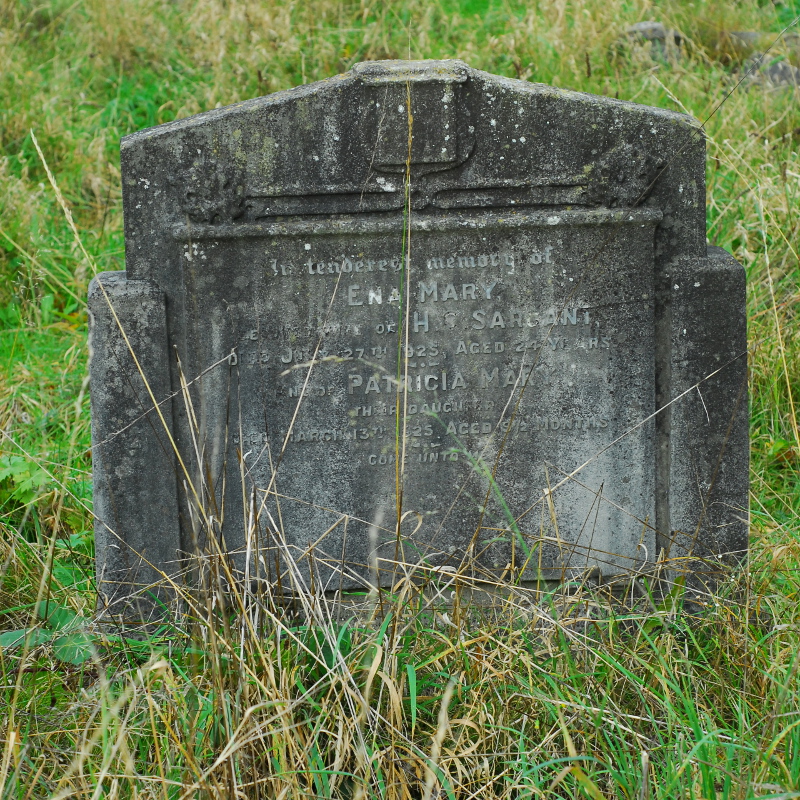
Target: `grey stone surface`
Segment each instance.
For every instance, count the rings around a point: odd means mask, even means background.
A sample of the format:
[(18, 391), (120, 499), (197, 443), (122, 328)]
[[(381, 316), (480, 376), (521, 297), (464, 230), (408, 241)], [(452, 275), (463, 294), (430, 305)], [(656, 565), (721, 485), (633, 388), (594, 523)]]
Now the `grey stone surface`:
[(152, 283), (126, 279), (125, 272), (102, 273), (89, 286), (90, 332), (90, 360), (96, 560), (100, 607), (114, 615), (146, 619), (170, 600), (170, 581), (179, 570), (180, 535), (178, 521), (176, 469), (171, 430), (171, 404), (160, 405), (161, 418), (152, 399), (165, 400), (170, 392), (164, 294)]
[(228, 551), (238, 574), (285, 581), (287, 552), (307, 571), (313, 550), (314, 578), (329, 589), (364, 587), (377, 564), (385, 586), (397, 579), (396, 561), (468, 569), (470, 576), (490, 579), (510, 566), (523, 580), (605, 578), (651, 570), (660, 558), (677, 557), (699, 587), (745, 555), (747, 535), (747, 401), (743, 270), (731, 257), (707, 252), (705, 234), (705, 141), (696, 121), (676, 113), (494, 76), (453, 61), (364, 63), (345, 75), (136, 133), (121, 143), (127, 273), (100, 277), (164, 416), (151, 412), (143, 382), (96, 282), (90, 294), (99, 577), (139, 596), (160, 570), (171, 575), (196, 551)]
[(787, 61), (768, 57), (762, 54), (757, 54), (746, 62), (743, 68), (747, 76), (748, 84), (760, 85), (768, 90), (789, 87), (795, 88), (800, 87), (800, 69)]
[[(675, 60), (680, 56), (683, 43), (683, 37), (678, 31), (668, 28), (659, 21), (647, 20), (626, 27), (625, 36), (628, 42), (635, 42), (641, 44), (649, 44), (652, 56), (659, 60)], [(617, 46), (624, 45), (622, 41)]]
[(667, 284), (671, 358), (669, 368), (672, 398), (687, 393), (663, 413), (668, 464), (664, 465), (671, 497), (668, 523), (660, 529), (672, 532), (659, 541), (660, 550), (690, 577), (689, 583), (700, 589), (713, 581), (722, 568), (733, 566), (747, 550), (746, 501), (749, 485), (748, 401), (742, 354), (747, 349), (746, 330), (741, 319), (743, 298), (746, 292), (744, 271), (731, 256), (719, 248), (709, 247), (706, 259), (675, 261), (663, 275)]

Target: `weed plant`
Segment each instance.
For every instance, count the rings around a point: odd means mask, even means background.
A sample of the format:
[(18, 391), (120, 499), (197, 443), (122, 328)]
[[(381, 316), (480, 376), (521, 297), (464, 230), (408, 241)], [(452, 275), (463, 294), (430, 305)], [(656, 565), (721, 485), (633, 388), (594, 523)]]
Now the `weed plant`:
[[(547, 797), (696, 798), (800, 798), (800, 622), (798, 618), (800, 473), (800, 267), (797, 250), (800, 209), (800, 94), (744, 78), (750, 54), (731, 46), (730, 31), (763, 30), (775, 44), (768, 57), (798, 62), (798, 40), (778, 33), (796, 31), (797, 4), (737, 0), (653, 3), (646, 0), (338, 0), (40, 0), (0, 0), (0, 798), (158, 799), (209, 798), (446, 798), (493, 800)], [(684, 608), (678, 591), (661, 597), (643, 582), (638, 606), (615, 602), (587, 584), (529, 594), (509, 585), (488, 610), (468, 606), (469, 586), (442, 572), (365, 595), (360, 614), (349, 616), (294, 578), (298, 599), (291, 609), (266, 586), (254, 593), (224, 588), (226, 563), (210, 553), (212, 580), (205, 595), (184, 593), (184, 615), (156, 630), (116, 630), (95, 620), (85, 296), (92, 272), (124, 267), (118, 148), (119, 137), (141, 128), (342, 72), (361, 59), (457, 57), (490, 72), (687, 112), (707, 123), (709, 238), (734, 254), (747, 269), (752, 437), (750, 557), (698, 614)], [(627, 24), (655, 18), (683, 36), (680, 58), (622, 38)], [(73, 231), (45, 170), (45, 160), (76, 223)]]

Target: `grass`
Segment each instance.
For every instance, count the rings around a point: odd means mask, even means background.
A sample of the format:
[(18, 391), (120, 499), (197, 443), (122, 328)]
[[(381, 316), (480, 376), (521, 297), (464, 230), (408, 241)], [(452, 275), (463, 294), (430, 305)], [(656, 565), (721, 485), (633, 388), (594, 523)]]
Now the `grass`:
[[(738, 0), (650, 3), (643, 0), (404, 0), (398, 3), (189, 0), (0, 0), (0, 632), (0, 798), (10, 798), (427, 798), (787, 798), (800, 796), (800, 577), (800, 451), (796, 413), (800, 399), (800, 272), (797, 251), (800, 204), (800, 107), (794, 92), (736, 85), (745, 54), (726, 51), (726, 30), (780, 31), (800, 13), (798, 5)], [(708, 236), (734, 254), (747, 269), (751, 383), (752, 485), (751, 555), (748, 567), (728, 582), (703, 615), (694, 618), (671, 595), (644, 611), (624, 608), (581, 586), (528, 599), (514, 593), (483, 615), (458, 600), (446, 614), (410, 583), (382, 599), (372, 618), (337, 620), (311, 598), (294, 618), (272, 600), (217, 594), (218, 606), (194, 604), (183, 622), (136, 638), (94, 625), (85, 295), (92, 268), (74, 241), (33, 144), (32, 129), (74, 215), (83, 243), (97, 269), (119, 269), (124, 261), (117, 142), (130, 131), (344, 71), (359, 59), (457, 57), (492, 72), (684, 111), (708, 122)], [(681, 31), (688, 43), (682, 60), (660, 63), (646, 47), (614, 48), (626, 25), (654, 17)], [(797, 60), (798, 52), (779, 44), (774, 54)], [(453, 589), (441, 575), (436, 590)]]

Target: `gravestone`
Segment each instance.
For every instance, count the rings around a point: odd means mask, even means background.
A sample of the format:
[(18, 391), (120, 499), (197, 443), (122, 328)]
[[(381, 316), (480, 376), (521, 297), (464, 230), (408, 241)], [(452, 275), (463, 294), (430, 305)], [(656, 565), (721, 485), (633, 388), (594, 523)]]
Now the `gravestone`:
[(704, 135), (696, 121), (682, 114), (490, 75), (454, 60), (363, 62), (344, 75), (135, 133), (121, 143), (127, 270), (99, 275), (90, 286), (93, 442), (98, 584), (103, 602), (113, 614), (143, 613), (195, 576), (190, 561), (198, 553), (227, 553), (233, 577), (290, 583), (289, 561), (319, 590), (359, 590), (378, 580), (387, 587), (414, 564), (416, 576), (463, 569), (474, 580), (564, 581), (650, 574), (660, 562), (701, 588), (745, 556), (747, 544), (748, 456), (744, 271), (728, 254), (705, 243)]

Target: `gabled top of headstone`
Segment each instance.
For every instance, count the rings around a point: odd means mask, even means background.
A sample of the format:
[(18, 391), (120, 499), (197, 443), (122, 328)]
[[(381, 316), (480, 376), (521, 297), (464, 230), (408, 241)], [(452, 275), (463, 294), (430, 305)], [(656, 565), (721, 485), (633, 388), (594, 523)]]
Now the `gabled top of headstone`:
[[(658, 207), (664, 215), (656, 250), (668, 256), (701, 252), (705, 245), (704, 137), (696, 121), (682, 114), (487, 74), (457, 60), (364, 62), (342, 76), (252, 100), (132, 134), (122, 141), (128, 274), (133, 278), (157, 275), (166, 267), (152, 232), (177, 225), (244, 225), (296, 215), (341, 215), (398, 211), (404, 204), (403, 176), (410, 161), (412, 209), (432, 213), (489, 209)], [(413, 119), (411, 148), (409, 153), (409, 108)]]
[(448, 60), (426, 60), (418, 61), (392, 60), (360, 62), (353, 66), (351, 73), (364, 83), (370, 85), (383, 85), (391, 83), (399, 83), (405, 85), (409, 83), (462, 83), (467, 80), (469, 69), (464, 62), (456, 59)]

